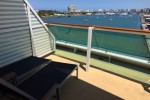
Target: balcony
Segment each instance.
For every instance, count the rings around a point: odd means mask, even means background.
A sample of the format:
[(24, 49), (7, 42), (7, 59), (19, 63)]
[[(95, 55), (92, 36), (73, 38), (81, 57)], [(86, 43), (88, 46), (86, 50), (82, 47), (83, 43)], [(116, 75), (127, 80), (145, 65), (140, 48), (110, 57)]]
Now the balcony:
[[(80, 25), (74, 25), (58, 23), (47, 23), (47, 26), (54, 35), (56, 39), (57, 49), (54, 55), (49, 56), (46, 58), (69, 63), (78, 63), (80, 68), (79, 72), (80, 74), (79, 76), (80, 82), (76, 81), (74, 78), (70, 78), (68, 82), (62, 87), (62, 96), (64, 100), (69, 100), (71, 97), (74, 100), (84, 100), (82, 99), (91, 100), (99, 100), (99, 98), (106, 99), (137, 99), (141, 98), (143, 99), (148, 99), (150, 95), (149, 94), (149, 81), (150, 77), (149, 65), (149, 38), (148, 40), (149, 32), (147, 31), (134, 30), (126, 29), (120, 29), (104, 27), (97, 27), (93, 29), (92, 36), (91, 50), (90, 67), (89, 71), (86, 73), (85, 71), (87, 66), (86, 62), (88, 58), (86, 56), (88, 40), (87, 41), (88, 35), (88, 26)], [(67, 90), (68, 86), (73, 87), (73, 90)], [(148, 96), (146, 96), (143, 98), (143, 94)], [(74, 84), (76, 84), (75, 86), (74, 88)], [(138, 92), (135, 90), (139, 90)]]
[(0, 4), (1, 5), (0, 9), (2, 9), (0, 12), (0, 25), (1, 23), (0, 30), (0, 68), (8, 65), (15, 62), (31, 56), (43, 57), (46, 59), (50, 59), (54, 61), (66, 63), (78, 64), (79, 68), (79, 80), (74, 79), (75, 73), (72, 74), (72, 75), (61, 88), (61, 100), (106, 100), (112, 99), (116, 100), (121, 99), (149, 100), (150, 96), (150, 36), (149, 31), (126, 29), (115, 28), (109, 27), (93, 26), (83, 25), (76, 25), (57, 23), (46, 23), (46, 26), (42, 21), (35, 12), (27, 0), (6, 0), (8, 1), (2, 0)]

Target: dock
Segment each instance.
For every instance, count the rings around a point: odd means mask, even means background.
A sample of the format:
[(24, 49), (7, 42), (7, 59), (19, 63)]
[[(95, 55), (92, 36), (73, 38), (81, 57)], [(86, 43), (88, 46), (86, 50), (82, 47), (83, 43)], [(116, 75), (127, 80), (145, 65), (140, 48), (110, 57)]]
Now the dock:
[[(147, 25), (144, 17), (144, 14), (140, 14), (141, 20), (141, 29), (144, 30), (149, 31), (149, 29), (147, 29)], [(145, 35), (145, 37), (149, 51), (150, 51), (150, 35)], [(150, 57), (150, 55), (147, 56)]]

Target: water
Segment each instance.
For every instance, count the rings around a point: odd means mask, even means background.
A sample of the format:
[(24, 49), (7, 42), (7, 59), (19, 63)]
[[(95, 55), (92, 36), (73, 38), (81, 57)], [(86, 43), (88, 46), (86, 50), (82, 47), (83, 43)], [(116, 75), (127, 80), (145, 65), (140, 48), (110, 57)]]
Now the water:
[(90, 15), (80, 16), (64, 17), (55, 17), (43, 18), (43, 21), (46, 22), (57, 22), (62, 23), (77, 24), (95, 25), (100, 26), (105, 26), (116, 27), (125, 28), (136, 29), (140, 29), (141, 22), (140, 20), (140, 16), (137, 14), (132, 14), (134, 15), (130, 15), (124, 16), (126, 15), (122, 16), (124, 15), (120, 16), (122, 15), (110, 15), (112, 16), (106, 15)]

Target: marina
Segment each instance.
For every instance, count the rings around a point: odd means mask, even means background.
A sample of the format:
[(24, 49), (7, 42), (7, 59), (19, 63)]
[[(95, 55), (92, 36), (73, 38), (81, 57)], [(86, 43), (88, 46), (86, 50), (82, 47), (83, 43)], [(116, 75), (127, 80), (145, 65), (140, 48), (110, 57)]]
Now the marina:
[(93, 25), (102, 26), (117, 27), (124, 28), (137, 29), (141, 29), (141, 26), (140, 15), (136, 14), (130, 15), (122, 15), (115, 14), (111, 15), (88, 15), (76, 16), (72, 16), (68, 18), (69, 17), (51, 17), (43, 18), (42, 20), (45, 22), (56, 22), (61, 23), (76, 24)]

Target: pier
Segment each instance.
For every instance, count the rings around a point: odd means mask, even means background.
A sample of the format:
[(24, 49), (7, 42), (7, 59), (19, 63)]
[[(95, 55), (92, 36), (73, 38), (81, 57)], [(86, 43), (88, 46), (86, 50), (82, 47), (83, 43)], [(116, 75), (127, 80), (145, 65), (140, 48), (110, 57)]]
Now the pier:
[[(141, 20), (141, 26), (142, 30), (148, 31), (150, 29), (147, 28), (146, 19), (144, 16), (144, 14), (140, 14)], [(145, 35), (145, 40), (146, 38), (147, 45), (149, 49), (150, 52), (150, 35)], [(149, 54), (148, 56), (150, 56)]]

